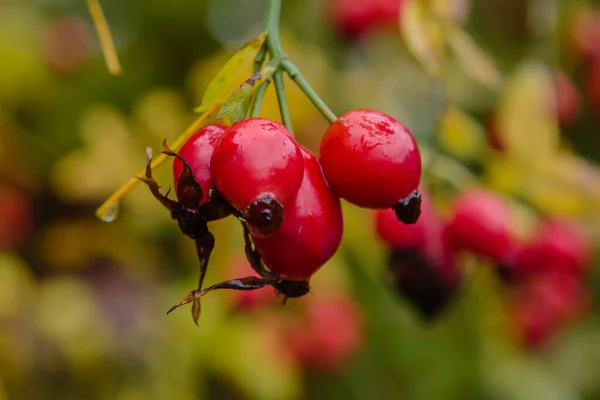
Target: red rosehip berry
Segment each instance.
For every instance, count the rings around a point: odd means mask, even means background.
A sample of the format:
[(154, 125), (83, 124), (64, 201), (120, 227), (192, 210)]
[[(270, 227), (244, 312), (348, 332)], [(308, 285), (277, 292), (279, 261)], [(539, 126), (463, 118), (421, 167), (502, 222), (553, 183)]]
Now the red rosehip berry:
[(596, 59), (600, 57), (600, 48), (597, 46), (600, 41), (600, 10), (596, 9), (589, 9), (578, 13), (572, 24), (573, 29), (572, 33), (573, 39), (573, 46), (580, 56), (587, 59)]
[(361, 310), (357, 304), (348, 297), (339, 296), (307, 302), (302, 314), (298, 319), (290, 321), (282, 331), (284, 341), (301, 365), (308, 369), (324, 372), (330, 372), (338, 370), (352, 358), (360, 347), (364, 340), (364, 319)]
[(580, 278), (573, 274), (557, 271), (539, 274), (519, 284), (513, 289), (510, 309), (518, 331), (524, 343), (530, 347), (536, 347), (546, 342), (561, 328), (571, 322), (584, 312), (589, 302), (589, 295), (585, 289)]
[(294, 198), (302, 182), (304, 170), (304, 164), (302, 154), (298, 145), (284, 126), (277, 122), (262, 118), (251, 118), (237, 122), (227, 129), (217, 143), (210, 161), (210, 170), (214, 184), (221, 195), (243, 214), (254, 236), (268, 236), (275, 232), (283, 220), (283, 205)]
[(542, 222), (530, 242), (516, 249), (502, 267), (502, 272), (510, 278), (519, 280), (545, 272), (561, 271), (567, 273), (582, 274), (588, 271), (591, 266), (592, 248), (590, 239), (576, 222), (564, 219), (551, 218)]
[[(210, 161), (216, 143), (223, 133), (228, 128), (224, 125), (218, 124), (211, 124), (203, 127), (196, 132), (182, 147), (178, 153), (190, 166), (196, 180), (200, 186), (203, 193), (200, 205), (208, 202), (210, 193), (210, 188), (212, 181), (210, 170)], [(173, 173), (176, 188), (184, 168), (183, 163), (180, 159), (174, 157), (173, 166)]]
[(399, 221), (393, 209), (387, 209), (377, 210), (374, 215), (376, 232), (380, 239), (388, 245), (395, 248), (411, 249), (418, 251), (424, 251), (433, 236), (439, 233), (441, 222), (435, 211), (427, 193), (420, 192), (422, 196), (421, 211), (421, 215), (417, 222), (413, 224), (405, 224)]
[(334, 0), (331, 8), (333, 23), (340, 31), (343, 36), (349, 39), (358, 39), (369, 31), (380, 26), (384, 26), (397, 27), (400, 19), (400, 13), (402, 4), (405, 0)]
[(304, 177), (301, 185), (296, 194), (295, 198), (286, 204), (284, 212), (284, 222), (274, 234), (267, 238), (261, 238), (253, 237), (252, 239), (266, 266), (283, 279), (297, 281), (307, 280), (326, 262), (334, 255), (340, 245), (343, 229), (343, 221), (340, 201), (330, 190), (322, 172), (321, 167), (316, 157), (305, 148), (300, 148), (304, 158)]
[(507, 203), (499, 196), (493, 192), (481, 189), (476, 189), (461, 194), (454, 202), (452, 215), (445, 228), (445, 234), (448, 241), (453, 248), (458, 251), (463, 250), (470, 251), (480, 255), (488, 257), (496, 261), (501, 261), (514, 249), (514, 239), (511, 227), (510, 212)]
[(570, 78), (564, 72), (559, 72), (554, 74), (552, 82), (553, 84), (553, 92), (549, 103), (551, 111), (554, 113), (559, 124), (563, 126), (568, 125), (576, 119), (580, 110), (580, 103), (579, 96)]
[(32, 229), (33, 222), (31, 202), (29, 197), (24, 193), (17, 189), (7, 186), (0, 186), (0, 249), (14, 249), (24, 244)]
[(391, 208), (416, 190), (421, 178), (421, 157), (416, 143), (411, 133), (404, 125), (394, 118), (381, 112), (361, 109), (348, 112), (337, 119), (329, 128), (323, 136), (320, 147), (320, 160), (325, 175), (334, 192), (339, 196), (360, 207), (376, 209)]

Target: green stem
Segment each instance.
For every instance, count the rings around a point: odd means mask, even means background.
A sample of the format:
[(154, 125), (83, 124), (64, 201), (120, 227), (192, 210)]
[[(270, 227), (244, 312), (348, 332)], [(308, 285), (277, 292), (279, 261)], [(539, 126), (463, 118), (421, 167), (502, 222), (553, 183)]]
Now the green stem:
[(267, 13), (265, 23), (265, 30), (267, 34), (266, 42), (272, 59), (279, 59), (279, 60), (287, 58), (280, 41), (279, 31), (281, 8), (282, 0), (267, 0)]
[(283, 124), (285, 125), (289, 132), (293, 134), (293, 129), (289, 110), (286, 98), (283, 75), (283, 70), (279, 67), (274, 74), (274, 83)]
[(259, 72), (265, 60), (266, 56), (268, 50), (266, 44), (263, 44), (260, 49), (255, 58), (254, 62), (253, 73), (255, 74)]
[(300, 88), (313, 104), (328, 121), (330, 124), (337, 120), (337, 116), (333, 112), (310, 85), (303, 76), (297, 67), (288, 59), (284, 59), (281, 63), (282, 68), (287, 72), (290, 77)]

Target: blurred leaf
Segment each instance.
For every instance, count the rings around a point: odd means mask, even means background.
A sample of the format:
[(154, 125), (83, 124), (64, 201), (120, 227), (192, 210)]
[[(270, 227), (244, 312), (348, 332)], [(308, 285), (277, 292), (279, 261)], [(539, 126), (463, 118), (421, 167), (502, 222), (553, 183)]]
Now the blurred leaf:
[(213, 108), (216, 104), (222, 104), (236, 87), (247, 77), (246, 72), (249, 67), (253, 64), (255, 56), (263, 44), (266, 38), (266, 33), (263, 33), (255, 39), (246, 44), (231, 57), (207, 87), (202, 98), (202, 104), (193, 111), (200, 113), (206, 112)]
[(240, 86), (231, 93), (223, 105), (217, 116), (218, 119), (222, 119), (225, 124), (232, 124), (243, 119), (247, 116), (250, 105), (250, 100), (253, 93), (257, 90), (260, 85), (272, 76), (275, 71), (274, 67), (267, 65), (260, 70), (260, 71), (249, 78)]
[(257, 324), (252, 318), (246, 319), (238, 318), (223, 324), (218, 340), (212, 350), (212, 354), (215, 367), (234, 383), (244, 393), (245, 397), (251, 400), (291, 400), (300, 398), (301, 390), (300, 374), (295, 365), (288, 356), (285, 349), (277, 338), (277, 333), (273, 325), (267, 320)]
[(431, 75), (436, 76), (440, 76), (443, 70), (445, 39), (444, 27), (436, 17), (425, 1), (417, 0), (410, 0), (404, 7), (400, 24), (402, 34), (409, 51), (421, 63), (423, 68)]
[(34, 283), (27, 266), (23, 261), (16, 256), (0, 252), (0, 318), (10, 317), (16, 315), (22, 311), (24, 306), (29, 306), (28, 301), (34, 288)]
[(551, 78), (547, 70), (543, 65), (536, 63), (527, 63), (520, 68), (510, 80), (500, 100), (496, 115), (497, 133), (500, 141), (506, 148), (506, 154), (510, 157), (514, 157), (526, 163), (539, 159), (546, 159), (557, 151), (559, 140), (559, 133), (556, 120), (552, 115), (548, 105), (551, 94)]
[(86, 0), (88, 8), (94, 22), (104, 56), (109, 72), (114, 75), (121, 75), (122, 70), (110, 31), (108, 24), (106, 20), (101, 6), (98, 0)]
[(462, 28), (456, 27), (449, 32), (448, 42), (455, 54), (462, 68), (474, 78), (481, 83), (491, 88), (496, 88), (500, 85), (502, 77), (500, 73), (496, 68), (491, 57), (481, 49), (473, 39)]
[(487, 147), (484, 129), (471, 117), (456, 107), (449, 107), (443, 114), (439, 136), (439, 140), (446, 150), (451, 154), (459, 159), (474, 160), (480, 160), (484, 155), (484, 151)]

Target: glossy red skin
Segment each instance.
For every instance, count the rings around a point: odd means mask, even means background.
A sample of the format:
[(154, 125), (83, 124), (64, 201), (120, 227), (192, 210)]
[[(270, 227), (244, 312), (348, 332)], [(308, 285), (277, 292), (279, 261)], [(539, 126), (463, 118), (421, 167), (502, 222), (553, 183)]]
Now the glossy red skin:
[(543, 221), (530, 242), (515, 250), (507, 266), (511, 272), (511, 276), (520, 279), (547, 271), (562, 271), (568, 273), (582, 274), (588, 271), (591, 266), (592, 250), (591, 240), (575, 221), (554, 218)]
[(362, 311), (352, 299), (347, 297), (337, 296), (306, 303), (306, 308), (299, 319), (291, 321), (282, 330), (283, 340), (301, 365), (308, 369), (324, 372), (333, 372), (344, 366), (357, 351), (364, 341), (364, 320)]
[(360, 207), (376, 209), (390, 208), (417, 189), (421, 178), (421, 157), (416, 143), (410, 131), (396, 119), (386, 114), (376, 111), (360, 109), (343, 114), (329, 128), (323, 136), (320, 147), (320, 160), (325, 175), (331, 187), (337, 195)]
[(561, 328), (571, 322), (585, 311), (589, 303), (589, 296), (580, 278), (576, 275), (558, 271), (539, 274), (515, 287), (512, 293), (511, 304), (511, 312), (523, 341), (527, 346), (534, 347), (542, 345), (546, 342)]
[[(182, 147), (178, 153), (190, 166), (194, 174), (195, 178), (202, 188), (203, 194), (200, 205), (206, 203), (209, 199), (209, 189), (212, 183), (210, 168), (210, 160), (216, 143), (227, 128), (226, 125), (216, 124), (207, 125), (198, 130)], [(173, 172), (175, 187), (183, 170), (183, 162), (174, 157), (173, 164)]]
[(449, 244), (457, 251), (470, 251), (479, 255), (485, 256), (497, 261), (502, 261), (514, 250), (515, 243), (511, 227), (510, 213), (507, 203), (499, 196), (493, 192), (481, 189), (475, 189), (462, 194), (454, 200), (452, 215), (445, 228), (445, 234)]
[(294, 280), (302, 280), (310, 278), (320, 267), (332, 257), (337, 250), (341, 241), (343, 229), (343, 221), (340, 200), (330, 190), (324, 178), (321, 168), (317, 159), (309, 150), (302, 148), (305, 169), (302, 183), (294, 199), (284, 206), (284, 222), (274, 234), (268, 238), (264, 239), (253, 237), (252, 239), (265, 264), (274, 272), (283, 278)]
[(333, 23), (344, 36), (350, 39), (358, 39), (372, 29), (381, 26), (389, 26), (397, 29), (400, 19), (400, 15), (401, 5), (406, 1), (402, 0), (333, 0), (331, 8)]
[(210, 170), (215, 186), (223, 197), (229, 201), (234, 207), (243, 210), (255, 201), (269, 194), (283, 204), (293, 199), (302, 182), (304, 167), (303, 157), (299, 147), (293, 138), (284, 126), (277, 122), (262, 118), (251, 118), (237, 122), (227, 129), (217, 143), (210, 162)]
[(556, 72), (553, 77), (553, 95), (550, 102), (550, 106), (560, 125), (568, 125), (576, 119), (580, 111), (580, 103), (579, 96), (570, 78), (563, 72)]

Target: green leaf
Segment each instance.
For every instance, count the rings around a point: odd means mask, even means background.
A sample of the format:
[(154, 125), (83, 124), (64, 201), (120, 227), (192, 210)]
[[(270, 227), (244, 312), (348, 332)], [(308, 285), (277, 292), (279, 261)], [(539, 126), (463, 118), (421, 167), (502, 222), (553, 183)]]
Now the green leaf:
[(267, 34), (263, 33), (255, 39), (246, 44), (231, 57), (211, 82), (205, 91), (202, 100), (202, 104), (193, 111), (199, 113), (203, 113), (213, 108), (215, 104), (223, 103), (234, 89), (240, 85), (244, 78), (248, 76), (248, 72), (254, 62), (254, 58), (266, 39)]
[(500, 142), (506, 146), (506, 154), (528, 164), (544, 159), (556, 153), (559, 143), (559, 133), (557, 124), (548, 105), (551, 94), (551, 77), (546, 67), (538, 63), (528, 63), (517, 70), (516, 74), (510, 79), (500, 100), (496, 116), (497, 132)]
[(493, 89), (497, 88), (501, 84), (502, 76), (495, 66), (490, 56), (483, 51), (473, 39), (462, 28), (456, 28), (451, 30), (450, 34), (448, 38), (448, 42), (456, 57), (461, 67), (473, 78), (482, 84)]
[(228, 96), (217, 116), (218, 119), (222, 119), (224, 123), (229, 124), (242, 120), (247, 116), (250, 103), (250, 98), (260, 85), (272, 76), (275, 71), (274, 67), (267, 65), (258, 72), (250, 77), (241, 85)]
[(419, 0), (412, 0), (405, 5), (400, 24), (402, 34), (407, 47), (409, 51), (421, 64), (426, 71), (433, 76), (439, 76), (442, 72), (443, 66), (445, 39), (444, 27), (428, 6), (427, 2)]

